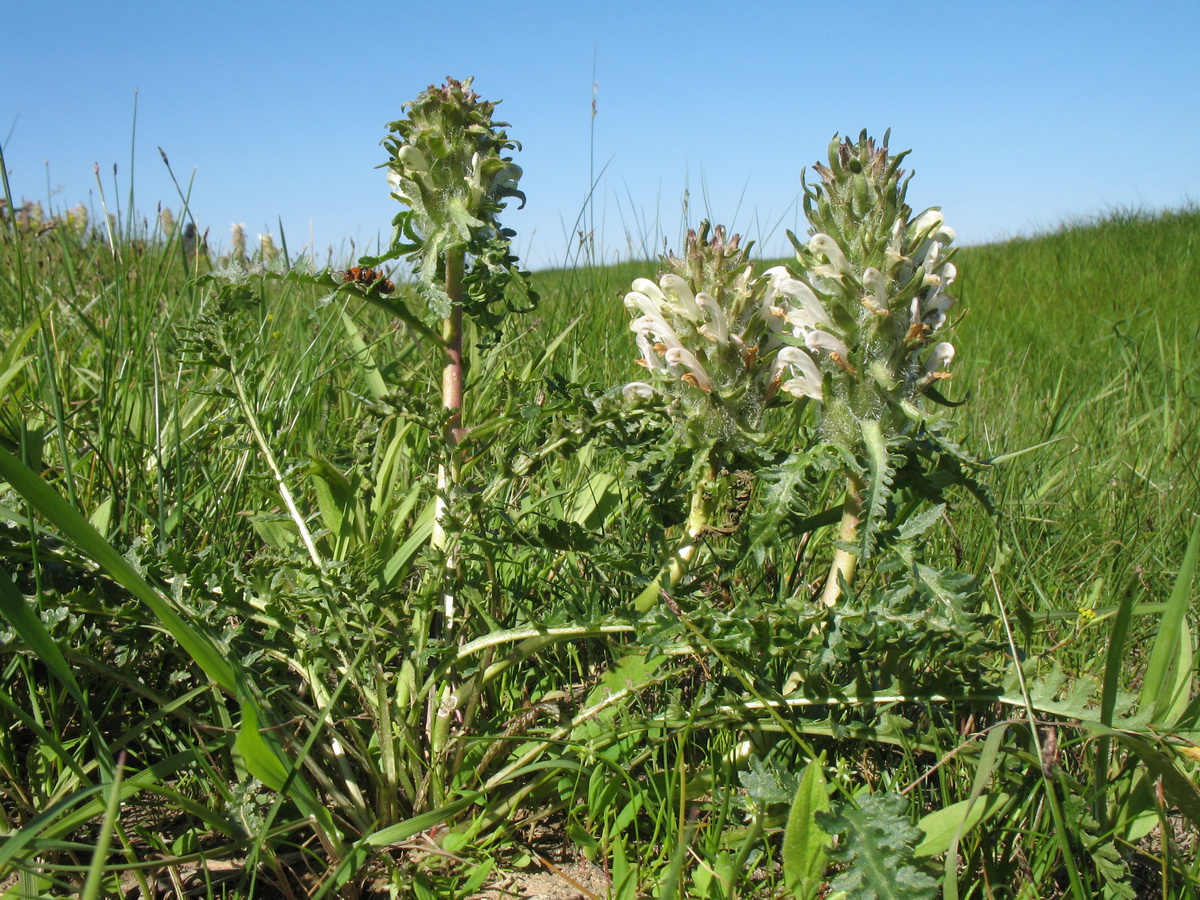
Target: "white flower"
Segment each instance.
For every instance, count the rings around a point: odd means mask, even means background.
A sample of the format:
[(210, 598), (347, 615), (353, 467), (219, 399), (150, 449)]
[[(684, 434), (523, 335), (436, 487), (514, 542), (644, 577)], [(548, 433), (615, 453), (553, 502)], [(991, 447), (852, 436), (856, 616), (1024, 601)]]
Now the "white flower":
[(669, 306), (673, 312), (686, 318), (694, 324), (698, 324), (701, 320), (701, 311), (691, 288), (687, 281), (677, 274), (669, 273), (661, 277), (659, 284)]
[(763, 297), (759, 311), (759, 315), (767, 325), (769, 330), (776, 334), (782, 332), (782, 319), (785, 311), (774, 304), (777, 293), (775, 286), (778, 278), (789, 277), (786, 268), (778, 266), (766, 271), (763, 277), (769, 278), (767, 289), (763, 292)]
[(514, 163), (508, 163), (497, 173), (494, 179), (494, 185), (498, 188), (508, 190), (516, 190), (519, 182), (523, 175), (523, 171), (521, 167)]
[(635, 342), (642, 355), (639, 363), (645, 366), (652, 372), (665, 372), (666, 370), (654, 348), (650, 340), (645, 333), (638, 333), (635, 337)]
[(947, 370), (955, 355), (955, 349), (951, 343), (942, 341), (933, 346), (926, 361), (924, 369), (924, 375), (918, 385), (918, 390), (923, 390), (933, 383), (937, 379), (949, 378), (951, 374)]
[(904, 224), (902, 218), (898, 218), (894, 221), (892, 232), (886, 252), (886, 256), (890, 268), (902, 259), (902, 252), (904, 233)]
[(407, 168), (419, 174), (429, 175), (431, 170), (427, 159), (422, 151), (414, 145), (406, 144), (397, 150), (396, 159)]
[(643, 315), (662, 316), (661, 305), (648, 295), (639, 291), (631, 291), (624, 296), (623, 304), (629, 312), (640, 311)]
[[(426, 157), (420, 149), (410, 144), (405, 144), (396, 152), (396, 159), (408, 172), (410, 178), (420, 182), (428, 192), (433, 193), (436, 187), (432, 178), (430, 165)], [(402, 175), (389, 170), (389, 179), (392, 183), (395, 192), (402, 197), (408, 199), (401, 182)]]
[(387, 173), (387, 180), (393, 192), (403, 197), (402, 182), (402, 176), (396, 170), (389, 169)]
[(707, 315), (708, 322), (699, 326), (698, 331), (710, 340), (723, 344), (729, 343), (729, 334), (727, 318), (724, 311), (713, 297), (706, 292), (701, 292), (695, 296), (696, 305)]
[(838, 279), (850, 266), (844, 253), (834, 239), (825, 233), (818, 233), (811, 238), (808, 244), (809, 249), (815, 254), (820, 253), (825, 255), (829, 263), (830, 272), (823, 274), (829, 274)]
[(944, 246), (948, 246), (956, 240), (957, 235), (955, 230), (949, 226), (943, 225), (933, 233), (932, 237)]
[(790, 370), (798, 376), (781, 383), (780, 388), (797, 398), (808, 397), (819, 401), (823, 399), (822, 377), (819, 369), (809, 354), (795, 347), (787, 346), (780, 350), (773, 365), (772, 384), (781, 377), (785, 369)]
[(922, 320), (933, 331), (939, 330), (945, 322), (947, 310), (957, 302), (956, 298), (943, 293), (940, 286), (925, 301), (921, 306)]
[(944, 216), (940, 210), (931, 208), (924, 211), (911, 221), (907, 228), (913, 240), (927, 232), (931, 233), (944, 224)]
[[(944, 263), (933, 279), (936, 286), (932, 291), (927, 293), (920, 305), (920, 313), (921, 321), (933, 331), (939, 330), (946, 321), (946, 312), (957, 302), (956, 298), (945, 293), (945, 288), (953, 281), (957, 274), (955, 266), (950, 263)], [(914, 322), (917, 313), (914, 307)]]
[(844, 359), (848, 356), (848, 348), (840, 339), (826, 331), (814, 330), (805, 335), (805, 345), (814, 353), (824, 350), (830, 353), (836, 353)]
[(925, 284), (936, 284), (938, 279), (934, 271), (938, 264), (940, 257), (942, 246), (938, 241), (934, 240), (923, 245), (926, 249), (921, 264), (925, 271)]
[(873, 267), (869, 267), (864, 271), (862, 280), (865, 287), (871, 291), (871, 295), (862, 299), (862, 303), (873, 313), (879, 316), (888, 316), (888, 299), (886, 287), (886, 279), (880, 270)]
[(933, 346), (925, 365), (926, 374), (933, 373), (947, 369), (955, 356), (955, 349), (951, 343), (943, 341)]
[(712, 382), (699, 360), (689, 351), (681, 347), (670, 347), (663, 356), (668, 365), (686, 367), (689, 371), (683, 376), (684, 380), (708, 394), (712, 389)]
[(834, 322), (812, 289), (802, 282), (793, 278), (788, 278), (780, 281), (777, 287), (778, 293), (799, 304), (806, 314), (814, 323), (822, 325), (832, 325)]
[[(822, 325), (829, 326), (834, 322), (817, 296), (807, 284), (793, 277), (784, 266), (776, 266), (763, 273), (771, 279), (765, 292), (761, 314), (772, 331), (780, 331), (780, 319), (784, 319), (793, 326), (793, 332), (796, 337), (802, 337), (807, 331)], [(775, 305), (777, 297), (783, 297), (792, 302), (787, 306)]]
[(643, 294), (655, 302), (656, 306), (660, 310), (662, 306), (667, 304), (667, 299), (657, 283), (647, 278), (639, 277), (632, 281), (631, 290)]
[(955, 300), (945, 295), (941, 295), (941, 301), (936, 301), (939, 295), (935, 292), (933, 297), (923, 303), (920, 296), (912, 298), (910, 309), (910, 322), (906, 340), (923, 343), (929, 334), (940, 329), (946, 320), (945, 311)]
[(630, 329), (636, 333), (655, 338), (655, 343), (660, 343), (669, 348), (682, 348), (682, 344), (673, 329), (661, 315), (646, 314), (630, 322)]
[(825, 331), (815, 330), (805, 335), (805, 344), (814, 354), (822, 350), (826, 351), (832, 360), (850, 374), (857, 374), (849, 362), (849, 351), (846, 345), (839, 338)]

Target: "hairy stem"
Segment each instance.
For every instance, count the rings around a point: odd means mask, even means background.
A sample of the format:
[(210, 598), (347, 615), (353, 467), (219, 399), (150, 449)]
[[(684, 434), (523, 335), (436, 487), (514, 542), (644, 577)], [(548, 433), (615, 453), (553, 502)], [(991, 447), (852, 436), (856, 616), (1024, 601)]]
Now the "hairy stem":
[[(840, 597), (843, 583), (848, 587), (852, 584), (858, 561), (858, 554), (838, 547), (834, 554), (830, 569), (821, 594), (821, 602), (828, 607), (835, 606)], [(843, 543), (852, 543), (857, 540), (862, 511), (862, 496), (863, 484), (856, 475), (848, 478), (842, 516), (839, 527), (838, 540)]]
[(438, 494), (432, 538), (433, 547), (446, 552), (445, 585), (443, 600), (445, 626), (449, 628), (454, 623), (455, 597), (452, 583), (457, 564), (444, 523), (449, 493), (458, 478), (458, 447), (462, 434), (462, 413), (464, 378), (463, 351), (463, 314), (462, 309), (465, 251), (462, 247), (447, 251), (445, 263), (445, 290), (452, 304), (451, 314), (442, 321), (442, 335), (445, 359), (442, 375), (442, 407), (450, 411), (442, 431), (446, 450), (446, 461), (439, 465), (437, 485)]

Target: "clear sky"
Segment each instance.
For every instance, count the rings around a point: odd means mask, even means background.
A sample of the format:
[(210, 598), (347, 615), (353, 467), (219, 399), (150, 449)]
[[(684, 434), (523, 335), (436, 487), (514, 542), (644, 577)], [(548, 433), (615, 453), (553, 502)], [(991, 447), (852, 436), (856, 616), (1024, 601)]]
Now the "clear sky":
[[(798, 202), (800, 170), (823, 158), (831, 135), (892, 130), (892, 149), (912, 148), (910, 202), (916, 210), (939, 204), (965, 244), (1036, 232), (1116, 208), (1174, 208), (1200, 199), (1200, 2), (994, 2), (964, 3), (804, 2), (571, 2), (226, 2), (8, 0), (0, 14), (5, 47), (0, 76), (0, 134), (14, 195), (63, 207), (99, 200), (92, 164), (99, 163), (108, 202), (127, 206), (131, 173), (137, 211), (152, 218), (157, 204), (182, 205), (155, 147), (163, 147), (180, 182), (191, 185), (191, 211), (214, 245), (228, 244), (230, 223), (243, 222), (249, 237), (284, 226), (290, 250), (312, 243), (321, 261), (347, 262), (352, 239), (360, 254), (388, 237), (395, 208), (380, 169), (385, 126), (428, 84), (470, 76), (520, 142), (528, 206), (505, 214), (527, 265), (538, 268), (574, 259), (577, 228), (594, 229), (604, 259), (644, 256), (678, 245), (688, 192), (687, 225), (706, 215), (756, 239), (765, 252), (784, 254), (784, 229), (804, 230)], [(594, 203), (580, 224), (593, 173), (597, 180)]]

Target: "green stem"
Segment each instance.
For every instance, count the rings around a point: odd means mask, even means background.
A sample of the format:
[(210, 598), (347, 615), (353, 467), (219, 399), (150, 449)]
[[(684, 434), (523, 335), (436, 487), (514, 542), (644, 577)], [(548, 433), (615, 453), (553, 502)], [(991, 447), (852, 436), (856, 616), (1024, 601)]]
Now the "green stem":
[[(293, 521), (296, 525), (301, 540), (310, 558), (318, 571), (324, 574), (327, 569), (317, 549), (304, 517), (300, 511), (279, 464), (262, 430), (249, 397), (246, 392), (239, 368), (234, 364), (230, 369), (231, 378), (238, 404), (259, 449), (271, 473), (281, 497)], [(232, 351), (227, 346), (223, 347), (233, 360)], [(223, 335), (221, 343), (225, 344)]]
[[(821, 594), (821, 602), (828, 607), (836, 605), (840, 597), (843, 583), (848, 587), (852, 584), (858, 563), (858, 554), (838, 547), (834, 554), (830, 569)], [(841, 522), (839, 526), (838, 541), (844, 543), (852, 543), (857, 540), (862, 511), (862, 497), (863, 483), (856, 475), (848, 478)]]
[[(452, 629), (455, 617), (457, 557), (445, 525), (449, 494), (459, 478), (459, 445), (462, 435), (462, 413), (464, 386), (463, 341), (463, 282), (465, 263), (465, 248), (457, 247), (446, 252), (444, 287), (452, 305), (450, 313), (442, 322), (444, 362), (442, 374), (442, 407), (448, 412), (443, 429), (445, 461), (439, 465), (434, 526), (431, 539), (434, 547), (446, 554), (443, 572), (443, 627), (447, 633)], [(450, 725), (460, 698), (448, 680), (430, 695), (429, 737), (432, 790), (435, 806), (445, 802), (445, 789), (443, 764), (450, 740)]]

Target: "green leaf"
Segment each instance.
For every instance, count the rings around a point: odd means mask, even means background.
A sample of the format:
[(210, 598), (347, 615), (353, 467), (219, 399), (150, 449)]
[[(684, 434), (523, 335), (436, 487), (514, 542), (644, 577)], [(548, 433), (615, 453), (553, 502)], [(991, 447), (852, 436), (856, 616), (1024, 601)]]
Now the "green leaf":
[(613, 900), (634, 900), (637, 896), (637, 885), (636, 870), (630, 865), (622, 836), (619, 832), (613, 835), (610, 856), (612, 885), (609, 895)]
[(469, 897), (474, 896), (487, 880), (496, 865), (492, 859), (487, 859), (472, 868), (466, 881), (458, 889), (456, 894), (460, 897)]
[(354, 352), (354, 359), (358, 364), (371, 396), (377, 401), (381, 400), (388, 392), (387, 385), (380, 372), (378, 365), (370, 348), (365, 341), (357, 324), (347, 312), (343, 311), (340, 316), (347, 333), (350, 344)]
[(1003, 808), (1011, 799), (1008, 794), (998, 793), (964, 800), (928, 814), (918, 822), (918, 826), (926, 835), (913, 851), (916, 858), (925, 858), (948, 852), (953, 842), (975, 828)]
[(55, 642), (41, 621), (21, 594), (5, 570), (0, 569), (0, 612), (12, 625), (17, 635), (21, 637), (40, 661), (63, 686), (79, 707), (80, 713), (93, 737), (93, 746), (100, 759), (101, 769), (106, 778), (112, 778), (116, 766), (106, 742), (98, 731), (88, 703), (85, 699), (72, 670)]
[(863, 518), (859, 526), (859, 545), (856, 552), (864, 560), (870, 557), (874, 549), (878, 530), (886, 519), (887, 502), (891, 495), (895, 471), (891, 464), (887, 442), (877, 421), (865, 418), (861, 423), (861, 429), (868, 467), (868, 474), (862, 496)]
[(816, 812), (817, 823), (826, 831), (840, 838), (829, 856), (844, 869), (831, 885), (835, 891), (845, 891), (848, 900), (934, 900), (938, 883), (915, 864), (914, 848), (923, 833), (908, 822), (906, 801), (901, 795), (890, 794), (877, 797), (870, 794), (860, 799), (858, 808), (840, 803), (832, 813)]
[(123, 775), (122, 767), (118, 766), (110, 783), (106, 785), (107, 798), (104, 815), (99, 826), (99, 831), (81, 896), (82, 900), (96, 900), (100, 895), (106, 871), (106, 864), (114, 826), (120, 816), (120, 787)]
[(6, 450), (0, 447), (0, 475), (42, 515), (85, 554), (99, 564), (117, 581), (148, 607), (190, 656), (197, 662), (208, 677), (231, 693), (236, 693), (237, 681), (233, 667), (212, 638), (190, 625), (166, 598), (149, 584), (126, 559), (111, 546), (86, 519), (41, 478)]
[(596, 529), (602, 526), (606, 517), (616, 505), (619, 495), (619, 479), (611, 473), (599, 472), (591, 477), (572, 498), (569, 511), (566, 516), (567, 520), (586, 528)]
[(783, 871), (785, 884), (798, 900), (811, 900), (818, 897), (827, 863), (829, 838), (827, 834), (816, 825), (815, 812), (829, 810), (828, 792), (820, 760), (812, 760), (805, 767), (789, 813), (783, 840)]
[[(282, 785), (283, 779), (278, 778), (278, 766), (286, 773), (285, 756), (275, 734), (264, 735), (257, 730), (257, 723), (265, 717), (253, 695), (246, 672), (230, 663), (226, 652), (217, 641), (203, 630), (192, 626), (165, 596), (152, 587), (124, 557), (104, 539), (86, 519), (41, 478), (8, 452), (0, 448), (0, 474), (45, 518), (135, 597), (143, 602), (211, 680), (236, 697), (242, 707), (243, 723), (237, 742), (238, 750), (248, 750), (247, 762), (253, 774), (268, 785), (270, 777)], [(341, 839), (330, 814), (306, 782), (297, 778), (292, 780), (288, 795), (306, 814), (311, 815), (328, 838), (335, 841)], [(135, 775), (125, 783), (134, 783)]]
[(1166, 605), (1150, 655), (1140, 694), (1139, 709), (1143, 714), (1149, 714), (1149, 721), (1168, 729), (1189, 701), (1190, 685), (1193, 675), (1190, 664), (1192, 652), (1190, 630), (1186, 625), (1192, 582), (1200, 552), (1200, 522), (1193, 531), (1171, 595)]
[(1200, 789), (1192, 779), (1176, 765), (1171, 755), (1153, 746), (1150, 742), (1130, 733), (1114, 731), (1096, 723), (1082, 723), (1097, 733), (1106, 734), (1122, 744), (1143, 763), (1155, 778), (1161, 780), (1163, 792), (1172, 804), (1196, 826), (1200, 828)]
[(436, 508), (436, 501), (431, 499), (416, 521), (408, 537), (386, 564), (381, 574), (381, 588), (386, 589), (392, 587), (396, 579), (419, 550), (428, 540), (433, 530)]

